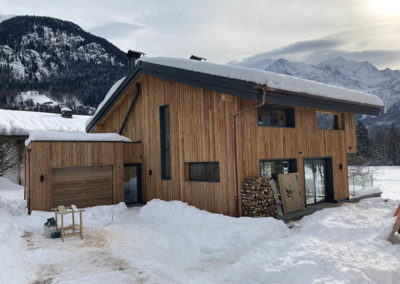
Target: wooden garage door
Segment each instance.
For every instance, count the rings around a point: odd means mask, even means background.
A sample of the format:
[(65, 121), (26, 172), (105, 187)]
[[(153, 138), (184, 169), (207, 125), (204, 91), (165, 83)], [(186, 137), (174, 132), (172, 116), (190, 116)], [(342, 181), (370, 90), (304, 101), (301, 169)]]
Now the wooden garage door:
[(79, 207), (84, 207), (100, 205), (113, 204), (113, 189), (112, 166), (103, 166), (101, 167), (80, 167), (58, 168), (52, 168), (52, 208), (61, 205), (70, 206), (72, 203)]

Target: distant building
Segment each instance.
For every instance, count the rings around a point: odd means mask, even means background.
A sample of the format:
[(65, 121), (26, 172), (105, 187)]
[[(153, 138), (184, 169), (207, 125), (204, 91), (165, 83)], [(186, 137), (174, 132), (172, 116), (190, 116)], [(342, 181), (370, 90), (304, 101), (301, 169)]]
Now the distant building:
[(61, 114), (63, 118), (72, 118), (72, 110), (68, 108), (64, 107), (62, 108), (61, 109)]

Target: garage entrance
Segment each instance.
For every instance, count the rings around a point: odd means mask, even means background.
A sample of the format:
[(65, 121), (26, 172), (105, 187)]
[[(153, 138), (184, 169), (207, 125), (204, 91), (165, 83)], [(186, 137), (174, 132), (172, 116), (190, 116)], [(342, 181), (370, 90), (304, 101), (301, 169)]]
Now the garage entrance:
[(113, 166), (97, 166), (95, 167), (74, 167), (52, 168), (52, 208), (56, 207), (60, 205), (70, 206), (72, 203), (81, 208), (103, 204), (113, 204)]

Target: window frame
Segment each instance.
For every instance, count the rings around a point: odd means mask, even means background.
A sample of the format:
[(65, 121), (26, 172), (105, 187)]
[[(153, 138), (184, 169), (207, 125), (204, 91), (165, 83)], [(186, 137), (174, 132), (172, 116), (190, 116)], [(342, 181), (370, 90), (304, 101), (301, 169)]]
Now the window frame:
[[(270, 104), (266, 104), (257, 109), (257, 126), (262, 127), (268, 127), (287, 128), (296, 128), (295, 109), (294, 107), (280, 105)], [(274, 111), (275, 110), (280, 111), (284, 111), (286, 116), (286, 125), (280, 125), (262, 124), (260, 118), (261, 113), (263, 109), (266, 110)]]
[[(317, 110), (315, 114), (315, 124), (317, 129), (322, 130), (337, 130), (344, 131), (345, 129), (345, 118), (344, 113), (340, 112), (336, 112), (324, 111)], [(333, 128), (325, 128), (319, 127), (318, 122), (318, 116), (319, 114), (328, 115), (332, 115), (333, 117), (334, 122), (333, 123)], [(335, 127), (336, 125), (336, 129)]]
[[(171, 155), (170, 132), (170, 117), (169, 104), (163, 105), (159, 107), (160, 119), (160, 139), (161, 161), (161, 178), (164, 180), (170, 180), (172, 175), (171, 170)], [(166, 159), (168, 155), (169, 159)]]
[[(298, 171), (298, 163), (296, 158), (277, 158), (275, 159), (260, 159), (259, 162), (259, 168), (260, 176), (262, 176), (262, 168), (261, 164), (267, 162), (288, 162), (288, 168), (289, 166), (288, 173), (294, 173)], [(272, 176), (274, 174), (272, 174), (270, 178), (272, 179), (276, 179)], [(278, 174), (280, 174), (279, 172)]]
[[(189, 162), (185, 163), (185, 174), (186, 178), (185, 179), (186, 181), (201, 182), (215, 182), (219, 183), (220, 181), (220, 165), (219, 161), (214, 161), (212, 162)], [(193, 166), (194, 165), (203, 165), (204, 167), (204, 179), (194, 179), (192, 178), (190, 173), (191, 171), (191, 166)], [(217, 171), (218, 177), (217, 179), (211, 179), (207, 174), (207, 166), (211, 166), (209, 165), (217, 165), (218, 173)]]

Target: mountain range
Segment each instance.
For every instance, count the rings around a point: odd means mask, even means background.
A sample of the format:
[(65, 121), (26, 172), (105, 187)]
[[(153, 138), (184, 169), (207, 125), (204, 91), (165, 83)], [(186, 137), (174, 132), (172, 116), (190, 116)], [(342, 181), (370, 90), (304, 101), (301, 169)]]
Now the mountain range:
[(0, 25), (0, 107), (19, 107), (15, 99), (23, 92), (37, 91), (49, 97), (50, 100), (62, 102), (75, 108), (77, 103), (85, 106), (96, 107), (103, 98), (111, 85), (126, 73), (126, 54), (106, 40), (88, 33), (72, 22), (47, 17), (27, 16), (17, 16), (13, 17), (3, 16)]

